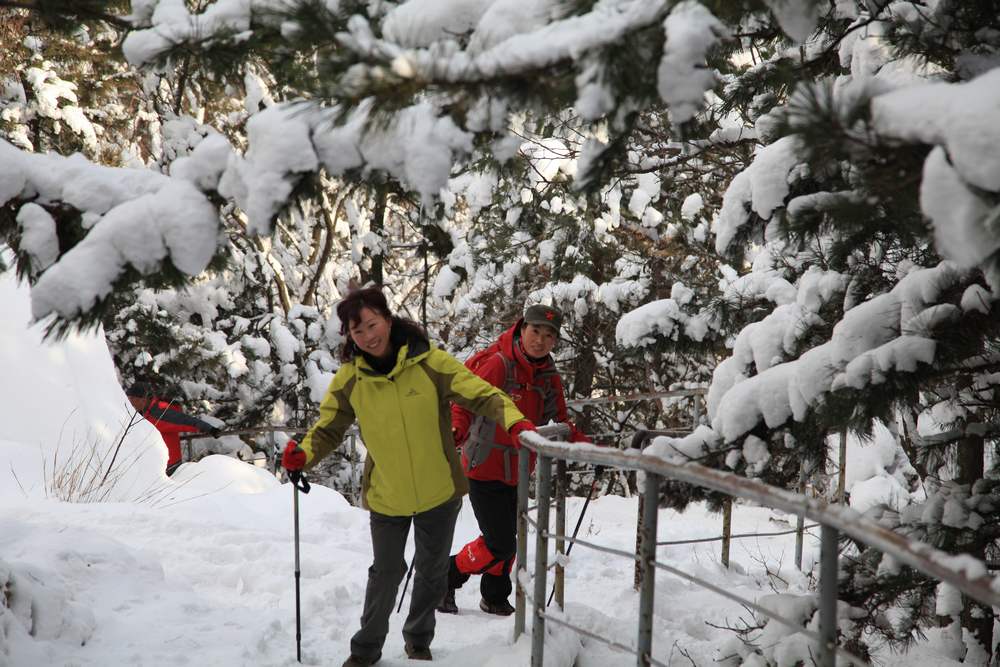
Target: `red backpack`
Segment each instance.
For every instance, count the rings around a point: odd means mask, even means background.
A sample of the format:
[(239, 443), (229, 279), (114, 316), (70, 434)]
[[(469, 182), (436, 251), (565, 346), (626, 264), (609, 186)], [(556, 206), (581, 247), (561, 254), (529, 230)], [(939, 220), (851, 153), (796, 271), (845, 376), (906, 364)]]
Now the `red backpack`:
[[(536, 391), (540, 394), (543, 410), (542, 418), (539, 423), (545, 424), (557, 418), (557, 405), (551, 379), (557, 372), (554, 367), (534, 376), (542, 381), (541, 386), (519, 383), (516, 377), (516, 363), (501, 352), (500, 341), (496, 341), (488, 347), (472, 355), (465, 363), (466, 367), (475, 372), (489, 359), (494, 356), (499, 356), (504, 365), (505, 373), (504, 382), (499, 388), (511, 397), (518, 390)], [(471, 422), (463, 449), (470, 471), (486, 462), (494, 449), (499, 449), (503, 451), (505, 478), (511, 480), (511, 458), (518, 455), (513, 448), (496, 444), (494, 437), (496, 423), (481, 416), (475, 416)]]

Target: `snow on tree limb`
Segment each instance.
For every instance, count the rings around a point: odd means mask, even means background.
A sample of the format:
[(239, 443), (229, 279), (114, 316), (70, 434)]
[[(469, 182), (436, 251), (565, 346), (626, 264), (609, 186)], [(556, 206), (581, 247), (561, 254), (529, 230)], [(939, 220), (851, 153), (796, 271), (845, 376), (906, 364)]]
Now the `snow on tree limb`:
[(719, 37), (729, 34), (724, 25), (701, 4), (692, 0), (686, 0), (675, 7), (665, 20), (666, 43), (658, 70), (658, 92), (671, 109), (671, 116), (675, 123), (683, 123), (691, 119), (703, 106), (705, 92), (712, 89), (715, 83), (715, 73), (705, 66), (706, 57)]
[(130, 266), (143, 273), (159, 270), (162, 262), (168, 261), (181, 271), (192, 276), (203, 271), (215, 253), (218, 241), (218, 214), (205, 195), (189, 182), (146, 170), (113, 168), (94, 165), (78, 155), (67, 158), (25, 153), (0, 139), (0, 205), (15, 199), (31, 199), (39, 205), (68, 206), (80, 212), (89, 231), (84, 239), (64, 254), (41, 274), (32, 291), (33, 316), (38, 320), (54, 313), (67, 320), (81, 316), (112, 291), (114, 284)]
[(764, 0), (766, 5), (770, 8), (783, 31), (793, 39), (799, 42), (805, 42), (815, 29), (821, 12), (821, 7), (824, 3), (819, 0)]
[(964, 279), (965, 274), (950, 262), (943, 262), (934, 268), (916, 270), (904, 278), (894, 289), (848, 311), (834, 328), (831, 340), (807, 351), (795, 360), (769, 367), (749, 378), (730, 367), (748, 362), (736, 354), (717, 368), (707, 401), (712, 427), (727, 442), (732, 442), (752, 430), (762, 421), (770, 428), (776, 428), (790, 419), (800, 421), (830, 392), (848, 386), (857, 388), (879, 383), (884, 375), (891, 372), (913, 372), (919, 363), (933, 363), (935, 341), (916, 332), (914, 318), (929, 316), (924, 311), (938, 307), (937, 301), (944, 292)]
[(136, 26), (142, 26), (127, 35), (122, 45), (123, 52), (129, 62), (138, 67), (155, 60), (162, 54), (183, 43), (211, 43), (212, 39), (222, 35), (246, 36), (251, 27), (251, 18), (255, 15), (290, 8), (291, 4), (282, 0), (218, 0), (210, 4), (200, 13), (191, 13), (182, 2), (167, 0), (134, 0), (132, 18)]
[(760, 149), (752, 164), (733, 179), (726, 191), (717, 224), (716, 235), (716, 249), (721, 255), (726, 252), (741, 227), (750, 221), (751, 212), (766, 220), (770, 218), (775, 209), (784, 206), (784, 200), (789, 192), (791, 175), (795, 167), (801, 160), (799, 153), (802, 148), (801, 141), (794, 135), (790, 135)]
[(248, 137), (248, 148), (244, 157), (232, 156), (219, 183), (220, 194), (232, 197), (247, 215), (249, 222), (248, 231), (254, 235), (270, 234), (274, 218), (284, 207), (301, 175), (318, 169), (319, 162), (312, 140), (313, 125), (316, 121), (316, 110), (306, 105), (287, 105), (280, 107), (272, 107), (251, 117), (247, 125)]
[(1000, 141), (1000, 69), (995, 69), (968, 82), (960, 83), (933, 82), (903, 88), (875, 97), (871, 104), (874, 127), (887, 138), (927, 144), (936, 147), (926, 159), (921, 188), (921, 207), (933, 223), (937, 248), (947, 257), (966, 267), (976, 266), (1000, 247), (1000, 210), (996, 203), (996, 196), (1000, 191), (1000, 157), (996, 149)]

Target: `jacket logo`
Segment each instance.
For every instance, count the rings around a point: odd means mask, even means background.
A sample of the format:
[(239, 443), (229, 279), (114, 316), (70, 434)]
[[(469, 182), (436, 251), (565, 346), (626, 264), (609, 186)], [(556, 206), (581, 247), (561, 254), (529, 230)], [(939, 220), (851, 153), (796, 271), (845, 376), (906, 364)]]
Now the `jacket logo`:
[(417, 391), (415, 389), (411, 388), (410, 388), (408, 392), (405, 395), (405, 397), (417, 396), (419, 395)]

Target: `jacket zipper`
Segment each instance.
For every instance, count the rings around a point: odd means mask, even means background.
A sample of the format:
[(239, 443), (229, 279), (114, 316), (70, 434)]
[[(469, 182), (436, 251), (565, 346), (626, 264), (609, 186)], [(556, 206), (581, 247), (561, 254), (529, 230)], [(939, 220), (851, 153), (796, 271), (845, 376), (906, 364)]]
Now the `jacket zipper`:
[[(395, 387), (395, 391), (397, 400), (397, 408), (403, 432), (404, 441), (411, 473), (411, 483), (415, 504), (412, 515), (419, 513), (421, 506), (417, 486), (415, 470), (412, 451), (407, 433), (401, 398), (400, 393), (401, 389), (400, 384), (391, 379)], [(400, 375), (404, 369), (400, 368)]]

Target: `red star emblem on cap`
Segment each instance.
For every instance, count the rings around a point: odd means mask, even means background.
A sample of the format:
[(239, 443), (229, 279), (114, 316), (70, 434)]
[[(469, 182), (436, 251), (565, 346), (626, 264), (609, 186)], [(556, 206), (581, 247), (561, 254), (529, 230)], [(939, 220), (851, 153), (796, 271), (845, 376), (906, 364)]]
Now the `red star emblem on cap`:
[(553, 320), (554, 318), (554, 312), (550, 311), (545, 313), (545, 316), (547, 320)]

